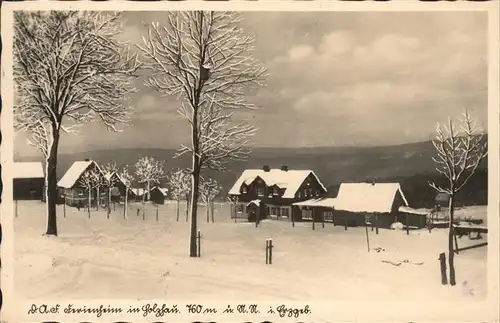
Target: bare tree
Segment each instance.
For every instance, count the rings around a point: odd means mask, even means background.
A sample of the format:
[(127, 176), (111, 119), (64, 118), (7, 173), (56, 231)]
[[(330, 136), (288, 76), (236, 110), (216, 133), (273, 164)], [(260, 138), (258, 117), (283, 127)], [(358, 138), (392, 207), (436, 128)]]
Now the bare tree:
[(167, 15), (165, 24), (153, 23), (149, 30), (148, 37), (144, 39), (144, 46), (139, 46), (146, 59), (145, 67), (153, 71), (146, 84), (166, 95), (182, 98), (182, 102), (178, 112), (189, 123), (191, 136), (191, 145), (181, 147), (177, 156), (190, 153), (192, 160), (190, 171), (191, 175), (190, 211), (191, 216), (190, 257), (196, 257), (197, 206), (201, 169), (207, 167), (224, 171), (227, 160), (244, 160), (250, 152), (246, 145), (256, 129), (245, 122), (235, 122), (233, 113), (238, 109), (255, 109), (255, 105), (245, 101), (244, 98), (251, 89), (263, 85), (267, 72), (252, 55), (254, 38), (243, 31), (239, 25), (242, 18), (235, 12), (212, 12), (194, 11), (190, 12), (173, 12)]
[(179, 208), (179, 204), (180, 200), (186, 197), (188, 188), (186, 179), (187, 175), (183, 170), (178, 169), (171, 172), (171, 173), (168, 177), (168, 185), (171, 197), (176, 201), (176, 218), (178, 222), (179, 220), (180, 212)]
[(213, 202), (216, 197), (220, 194), (221, 188), (217, 181), (216, 181), (211, 178), (207, 180), (201, 180), (200, 189), (200, 193), (202, 202), (204, 203), (206, 207), (207, 223), (210, 222), (210, 212), (212, 216), (212, 222), (214, 222), (213, 206)]
[(236, 224), (237, 221), (237, 210), (236, 208), (238, 204), (239, 200), (239, 196), (234, 195), (227, 198), (231, 206), (232, 212), (234, 216), (234, 220)]
[[(92, 169), (92, 170), (84, 172), (81, 177), (79, 181), (79, 184), (87, 190), (88, 196), (88, 214), (90, 220), (91, 215), (92, 195), (92, 191), (99, 186), (102, 182), (102, 178), (100, 172), (96, 169)], [(97, 190), (97, 199), (99, 199), (99, 194)]]
[(118, 131), (117, 125), (128, 122), (131, 108), (124, 99), (133, 90), (132, 79), (139, 65), (135, 55), (130, 55), (126, 44), (120, 42), (115, 38), (122, 28), (118, 13), (83, 11), (16, 11), (14, 15), (14, 76), (16, 84), (16, 94), (14, 110), (17, 131), (28, 131), (33, 141), (44, 153), (46, 164), (46, 173), (47, 235), (57, 235), (56, 207), (57, 193), (57, 159), (61, 132), (73, 133), (83, 124), (100, 119), (109, 131)]
[(110, 163), (108, 163), (102, 167), (107, 183), (106, 182), (108, 189), (108, 200), (107, 216), (109, 219), (109, 216), (111, 212), (111, 195), (113, 186), (118, 182), (117, 177), (118, 169), (115, 161)]
[(150, 199), (150, 194), (151, 186), (155, 184), (159, 184), (160, 180), (164, 177), (164, 169), (163, 171), (164, 161), (159, 161), (152, 157), (142, 157), (136, 162), (135, 167), (135, 173), (137, 178), (139, 182), (144, 184), (146, 191), (143, 197), (143, 204), (145, 199), (145, 198)]
[(449, 231), (448, 242), (450, 285), (456, 285), (456, 279), (454, 261), (454, 248), (453, 244), (454, 232), (454, 212), (456, 193), (460, 191), (474, 174), (480, 164), (487, 156), (487, 140), (483, 132), (477, 125), (477, 121), (471, 118), (469, 114), (466, 110), (460, 120), (458, 128), (450, 117), (443, 132), (441, 125), (437, 125), (437, 133), (436, 138), (433, 142), (437, 155), (431, 159), (437, 164), (436, 170), (445, 177), (447, 181), (446, 185), (440, 186), (433, 183), (429, 183), (432, 188), (441, 193), (445, 193), (449, 195)]
[(129, 173), (128, 168), (128, 166), (126, 166), (121, 169), (118, 176), (125, 186), (125, 195), (124, 214), (124, 218), (126, 218), (127, 217), (128, 199), (130, 188), (134, 179), (133, 175)]

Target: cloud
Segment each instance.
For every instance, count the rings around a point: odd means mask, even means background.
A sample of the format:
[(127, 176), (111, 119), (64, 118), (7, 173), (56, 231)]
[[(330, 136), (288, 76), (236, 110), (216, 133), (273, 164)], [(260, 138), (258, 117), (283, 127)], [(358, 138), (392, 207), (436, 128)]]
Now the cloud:
[[(483, 124), (487, 124), (487, 15), (483, 12), (292, 12), (245, 12), (242, 28), (256, 37), (254, 54), (269, 70), (268, 84), (247, 98), (262, 108), (256, 111), (238, 111), (238, 118), (248, 119), (260, 129), (254, 139), (255, 145), (274, 146), (349, 145), (388, 144), (430, 139), (434, 132), (436, 122), (445, 121), (448, 116), (458, 116), (465, 107), (472, 109)], [(189, 139), (188, 126), (180, 120), (176, 112), (179, 102), (174, 98), (163, 97), (143, 85), (144, 78), (140, 77), (136, 80), (139, 92), (132, 97), (135, 110), (133, 125), (121, 134), (112, 134), (101, 140), (105, 136), (102, 130), (85, 131), (85, 139), (75, 139), (80, 147), (109, 146), (110, 142), (115, 146), (126, 145), (131, 146), (176, 147)], [(126, 28), (120, 39), (140, 44), (150, 22), (163, 20), (164, 14), (160, 12), (125, 12)], [(64, 145), (73, 145), (70, 138), (64, 138)]]
[(318, 54), (326, 59), (332, 56), (340, 55), (349, 52), (352, 48), (353, 35), (349, 32), (343, 31), (335, 31), (327, 34), (322, 38), (321, 42), (318, 47)]
[(306, 58), (312, 54), (314, 53), (314, 49), (310, 46), (306, 45), (296, 45), (289, 50), (287, 56), (288, 60), (291, 62), (299, 61)]

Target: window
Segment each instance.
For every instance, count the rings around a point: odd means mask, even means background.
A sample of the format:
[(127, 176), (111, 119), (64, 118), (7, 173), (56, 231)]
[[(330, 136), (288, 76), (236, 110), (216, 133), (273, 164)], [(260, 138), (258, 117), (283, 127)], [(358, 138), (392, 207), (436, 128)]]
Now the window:
[(302, 198), (302, 194), (299, 190), (298, 194), (298, 198), (301, 199)]
[(303, 211), (302, 209), (302, 219), (305, 220), (312, 220), (312, 210), (308, 210), (304, 209)]
[(333, 212), (331, 211), (325, 211), (324, 214), (324, 218), (325, 222), (333, 222)]
[(260, 196), (264, 196), (264, 188), (262, 187), (258, 187), (257, 190), (257, 195)]
[(237, 212), (239, 213), (243, 213), (244, 209), (244, 208), (243, 204), (240, 204), (236, 206)]
[(286, 208), (282, 208), (281, 211), (281, 217), (284, 218), (289, 218), (289, 209), (285, 207)]
[(243, 194), (247, 194), (247, 188), (244, 184), (241, 188), (241, 193)]

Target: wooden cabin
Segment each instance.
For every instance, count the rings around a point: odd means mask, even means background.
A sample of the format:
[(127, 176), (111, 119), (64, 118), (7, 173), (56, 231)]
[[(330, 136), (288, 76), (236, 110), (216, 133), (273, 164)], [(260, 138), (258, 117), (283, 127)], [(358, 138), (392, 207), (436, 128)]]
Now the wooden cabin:
[(44, 200), (44, 169), (41, 162), (15, 162), (13, 165), (13, 200), (37, 200), (41, 201)]
[(373, 183), (342, 183), (339, 188), (338, 193), (336, 198), (326, 198), (312, 199), (305, 201), (295, 203), (294, 205), (301, 208), (303, 215), (309, 220), (314, 220), (316, 222), (332, 222), (336, 225), (349, 226), (362, 226), (367, 225), (382, 228), (390, 228), (392, 223), (399, 222), (410, 228), (422, 228), (426, 226), (427, 222), (427, 212), (416, 210), (408, 206), (408, 202), (399, 184), (397, 183)]
[(150, 196), (149, 200), (155, 204), (163, 205), (168, 196), (168, 189), (157, 186), (154, 186), (150, 191)]
[[(102, 182), (106, 183), (104, 174), (96, 162), (88, 159), (83, 160), (85, 161), (75, 161), (58, 183), (58, 187), (59, 193), (62, 197), (68, 206), (83, 207), (88, 205), (88, 189), (83, 186), (80, 180), (85, 173), (96, 169), (102, 177)], [(103, 184), (99, 189), (99, 204), (105, 206), (108, 200), (107, 191), (107, 185)], [(93, 205), (97, 204), (97, 190), (95, 187), (91, 192), (91, 204)]]
[(229, 198), (236, 202), (234, 207), (237, 209), (231, 212), (232, 216), (237, 216), (252, 219), (256, 217), (263, 219), (267, 218), (274, 219), (301, 221), (303, 220), (302, 212), (299, 207), (293, 206), (294, 203), (310, 199), (314, 197), (318, 198), (324, 196), (327, 191), (325, 187), (312, 170), (291, 170), (286, 166), (276, 169), (272, 169), (267, 165), (260, 169), (249, 169), (244, 171), (229, 191)]
[[(110, 174), (105, 174), (105, 178), (108, 183), (111, 183), (111, 200), (116, 203), (124, 201), (127, 188), (124, 182), (116, 172)], [(128, 193), (128, 200), (133, 201), (136, 195), (130, 187)]]

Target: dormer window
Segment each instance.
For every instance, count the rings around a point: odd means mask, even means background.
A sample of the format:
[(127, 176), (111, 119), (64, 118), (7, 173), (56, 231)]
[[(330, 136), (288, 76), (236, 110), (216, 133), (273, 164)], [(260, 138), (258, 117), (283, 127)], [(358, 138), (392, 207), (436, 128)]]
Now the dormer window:
[(261, 197), (264, 196), (264, 188), (262, 187), (258, 187), (257, 190), (257, 195)]
[(241, 188), (241, 193), (243, 194), (247, 194), (247, 188), (244, 184)]

